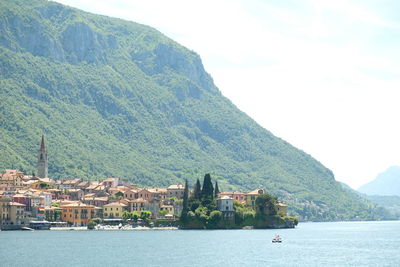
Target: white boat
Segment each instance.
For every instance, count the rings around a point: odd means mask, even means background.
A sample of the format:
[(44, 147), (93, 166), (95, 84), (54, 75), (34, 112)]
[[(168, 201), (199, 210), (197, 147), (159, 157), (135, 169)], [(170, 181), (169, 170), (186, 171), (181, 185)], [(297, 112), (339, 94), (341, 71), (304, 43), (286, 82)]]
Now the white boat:
[(279, 235), (274, 235), (276, 236), (272, 239), (272, 243), (282, 243), (283, 240), (282, 239)]

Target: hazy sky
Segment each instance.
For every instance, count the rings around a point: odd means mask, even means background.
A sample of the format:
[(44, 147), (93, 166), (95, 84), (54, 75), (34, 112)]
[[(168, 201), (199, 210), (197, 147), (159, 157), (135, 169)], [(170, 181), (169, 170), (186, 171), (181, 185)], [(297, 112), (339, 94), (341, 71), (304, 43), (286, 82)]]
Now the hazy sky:
[(206, 68), (223, 94), (265, 128), (311, 155), (333, 171), (337, 180), (342, 181), (355, 188), (375, 178), (377, 174), (392, 165), (400, 165), (400, 16), (400, 1), (371, 1), (367, 0), (351, 1), (297, 0), (289, 1), (271, 0), (207, 0), (199, 1), (171, 0), (165, 1), (148, 0), (144, 1), (126, 0), (57, 0), (59, 2), (91, 12), (129, 20), (150, 25), (200, 55)]

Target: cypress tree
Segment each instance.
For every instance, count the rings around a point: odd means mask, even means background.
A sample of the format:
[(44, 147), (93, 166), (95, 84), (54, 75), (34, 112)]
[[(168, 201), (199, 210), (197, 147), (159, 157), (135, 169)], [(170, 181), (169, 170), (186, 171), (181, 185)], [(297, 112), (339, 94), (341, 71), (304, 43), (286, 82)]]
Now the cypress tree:
[(201, 198), (201, 185), (199, 179), (197, 179), (197, 181), (195, 185), (193, 194), (194, 198), (200, 200)]
[(188, 205), (189, 191), (188, 182), (186, 178), (184, 191), (183, 198), (182, 208), (181, 217), (181, 221), (185, 222), (187, 218), (187, 214), (189, 210)]
[(217, 198), (219, 193), (220, 193), (218, 185), (218, 183), (216, 180), (215, 184), (214, 197)]
[(201, 195), (203, 199), (206, 198), (213, 199), (213, 194), (214, 190), (213, 185), (211, 181), (211, 177), (210, 174), (206, 174), (204, 177), (203, 186), (201, 193)]

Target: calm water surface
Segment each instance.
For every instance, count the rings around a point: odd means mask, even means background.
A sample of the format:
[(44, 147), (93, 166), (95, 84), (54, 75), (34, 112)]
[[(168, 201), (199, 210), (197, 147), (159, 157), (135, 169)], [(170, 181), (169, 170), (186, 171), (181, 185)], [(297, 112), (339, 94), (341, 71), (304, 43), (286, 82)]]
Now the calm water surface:
[[(238, 230), (188, 231), (181, 230), (173, 231), (16, 231), (6, 231), (0, 232), (0, 266), (170, 266), (328, 266), (400, 266), (400, 222), (350, 222), (328, 223), (300, 223), (296, 229), (273, 230)], [(280, 244), (270, 242), (276, 232), (284, 238), (284, 242)]]

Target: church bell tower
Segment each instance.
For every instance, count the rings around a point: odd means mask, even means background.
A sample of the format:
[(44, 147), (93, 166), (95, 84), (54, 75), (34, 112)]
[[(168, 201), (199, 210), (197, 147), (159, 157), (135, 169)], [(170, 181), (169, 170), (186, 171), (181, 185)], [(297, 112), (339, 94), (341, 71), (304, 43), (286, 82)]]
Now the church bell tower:
[(42, 137), (40, 147), (38, 151), (38, 162), (37, 169), (38, 167), (37, 176), (40, 178), (47, 178), (48, 174), (48, 160), (47, 156), (48, 156), (46, 147), (45, 146), (44, 137), (42, 134)]

